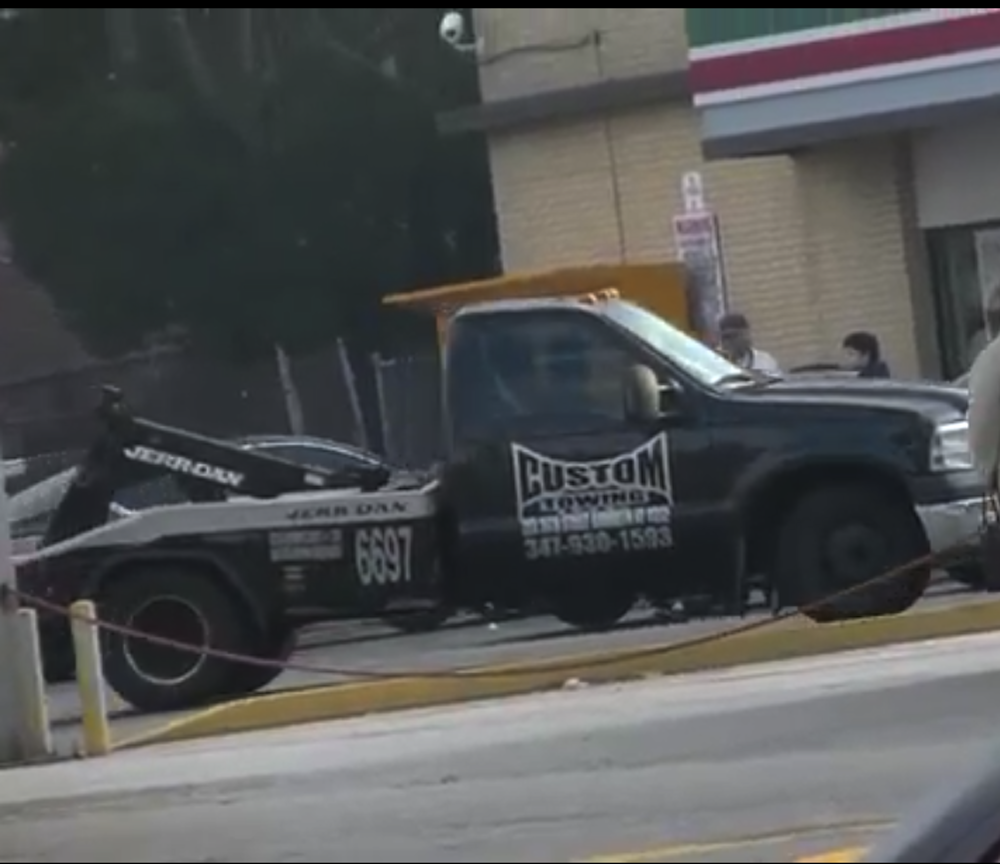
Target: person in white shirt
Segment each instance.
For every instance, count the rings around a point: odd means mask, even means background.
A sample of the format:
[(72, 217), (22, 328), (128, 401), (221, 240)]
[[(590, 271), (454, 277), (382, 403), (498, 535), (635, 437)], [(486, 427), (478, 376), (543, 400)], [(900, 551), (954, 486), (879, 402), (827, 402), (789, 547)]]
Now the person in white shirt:
[(973, 463), (992, 492), (997, 488), (1000, 468), (1000, 339), (993, 339), (980, 352), (971, 369), (968, 383), (970, 402), (967, 414), (969, 429), (969, 445)]
[(1000, 338), (994, 338), (980, 351), (969, 374), (968, 443), (973, 465), (985, 482), (987, 495), (983, 511), (984, 521), (978, 545), (986, 590), (994, 593), (1000, 590), (1000, 526), (986, 514), (996, 515), (1000, 490)]
[(734, 363), (746, 369), (777, 376), (782, 374), (779, 364), (771, 354), (754, 347), (749, 322), (745, 315), (733, 312), (721, 316), (718, 325), (722, 352)]

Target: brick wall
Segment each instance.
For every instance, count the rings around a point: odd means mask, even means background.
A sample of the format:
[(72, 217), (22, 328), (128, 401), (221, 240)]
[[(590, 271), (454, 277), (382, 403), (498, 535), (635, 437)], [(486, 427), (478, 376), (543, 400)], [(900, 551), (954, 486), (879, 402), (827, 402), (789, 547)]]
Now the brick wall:
[[(486, 61), (481, 67), (481, 87), (484, 100), (500, 99), (594, 82), (605, 78), (626, 77), (685, 68), (688, 62), (684, 25), (684, 9), (610, 8), (579, 9), (561, 8), (476, 8), (474, 18), (477, 35), (483, 39)], [(594, 32), (601, 32), (600, 52), (591, 44), (573, 47)]]
[[(750, 316), (760, 344), (775, 353), (785, 366), (837, 357), (841, 337), (850, 329), (870, 329), (882, 338), (887, 358), (899, 374), (918, 374), (918, 363), (894, 148), (887, 139), (828, 146), (800, 156), (703, 163), (696, 115), (688, 105), (674, 104), (580, 122), (539, 127), (491, 137), (491, 162), (504, 267), (507, 271), (603, 261), (674, 259), (671, 218), (680, 208), (679, 180), (685, 170), (702, 170), (710, 203), (721, 219), (732, 305)], [(496, 60), (482, 67), (484, 97), (509, 97), (542, 88), (594, 81), (593, 48), (532, 52), (525, 45), (565, 43), (591, 28), (606, 29), (604, 74), (625, 76), (685, 62), (681, 9), (478, 9), (477, 24)]]

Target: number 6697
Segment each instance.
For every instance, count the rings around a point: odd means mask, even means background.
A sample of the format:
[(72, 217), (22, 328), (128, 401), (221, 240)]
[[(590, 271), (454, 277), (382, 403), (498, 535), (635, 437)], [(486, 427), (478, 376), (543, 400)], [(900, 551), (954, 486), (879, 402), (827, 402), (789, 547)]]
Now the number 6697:
[(354, 562), (358, 580), (363, 587), (371, 587), (405, 583), (411, 581), (412, 573), (412, 528), (408, 526), (389, 526), (358, 529), (355, 535), (354, 550)]

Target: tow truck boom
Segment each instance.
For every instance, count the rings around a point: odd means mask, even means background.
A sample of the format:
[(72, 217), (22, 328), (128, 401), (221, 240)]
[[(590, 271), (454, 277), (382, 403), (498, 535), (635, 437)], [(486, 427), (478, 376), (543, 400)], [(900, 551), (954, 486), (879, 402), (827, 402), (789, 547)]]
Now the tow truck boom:
[(349, 472), (335, 472), (319, 467), (301, 465), (275, 456), (131, 415), (120, 389), (105, 386), (96, 413), (103, 430), (87, 452), (49, 525), (44, 544), (50, 545), (106, 523), (113, 498), (122, 488), (161, 476), (173, 476), (192, 502), (222, 500), (227, 494), (270, 499), (287, 493), (326, 489), (349, 488), (372, 491), (384, 486), (390, 480), (390, 471), (381, 465), (366, 466)]

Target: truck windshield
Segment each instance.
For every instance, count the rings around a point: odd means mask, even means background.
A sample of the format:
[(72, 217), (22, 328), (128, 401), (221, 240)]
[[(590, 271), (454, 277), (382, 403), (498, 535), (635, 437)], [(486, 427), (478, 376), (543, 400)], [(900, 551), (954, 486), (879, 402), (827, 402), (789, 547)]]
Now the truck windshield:
[(727, 380), (744, 381), (755, 377), (697, 340), (672, 326), (661, 318), (637, 305), (622, 301), (611, 301), (606, 304), (605, 311), (609, 318), (650, 346), (657, 352), (676, 364), (702, 383), (711, 386), (717, 386)]

